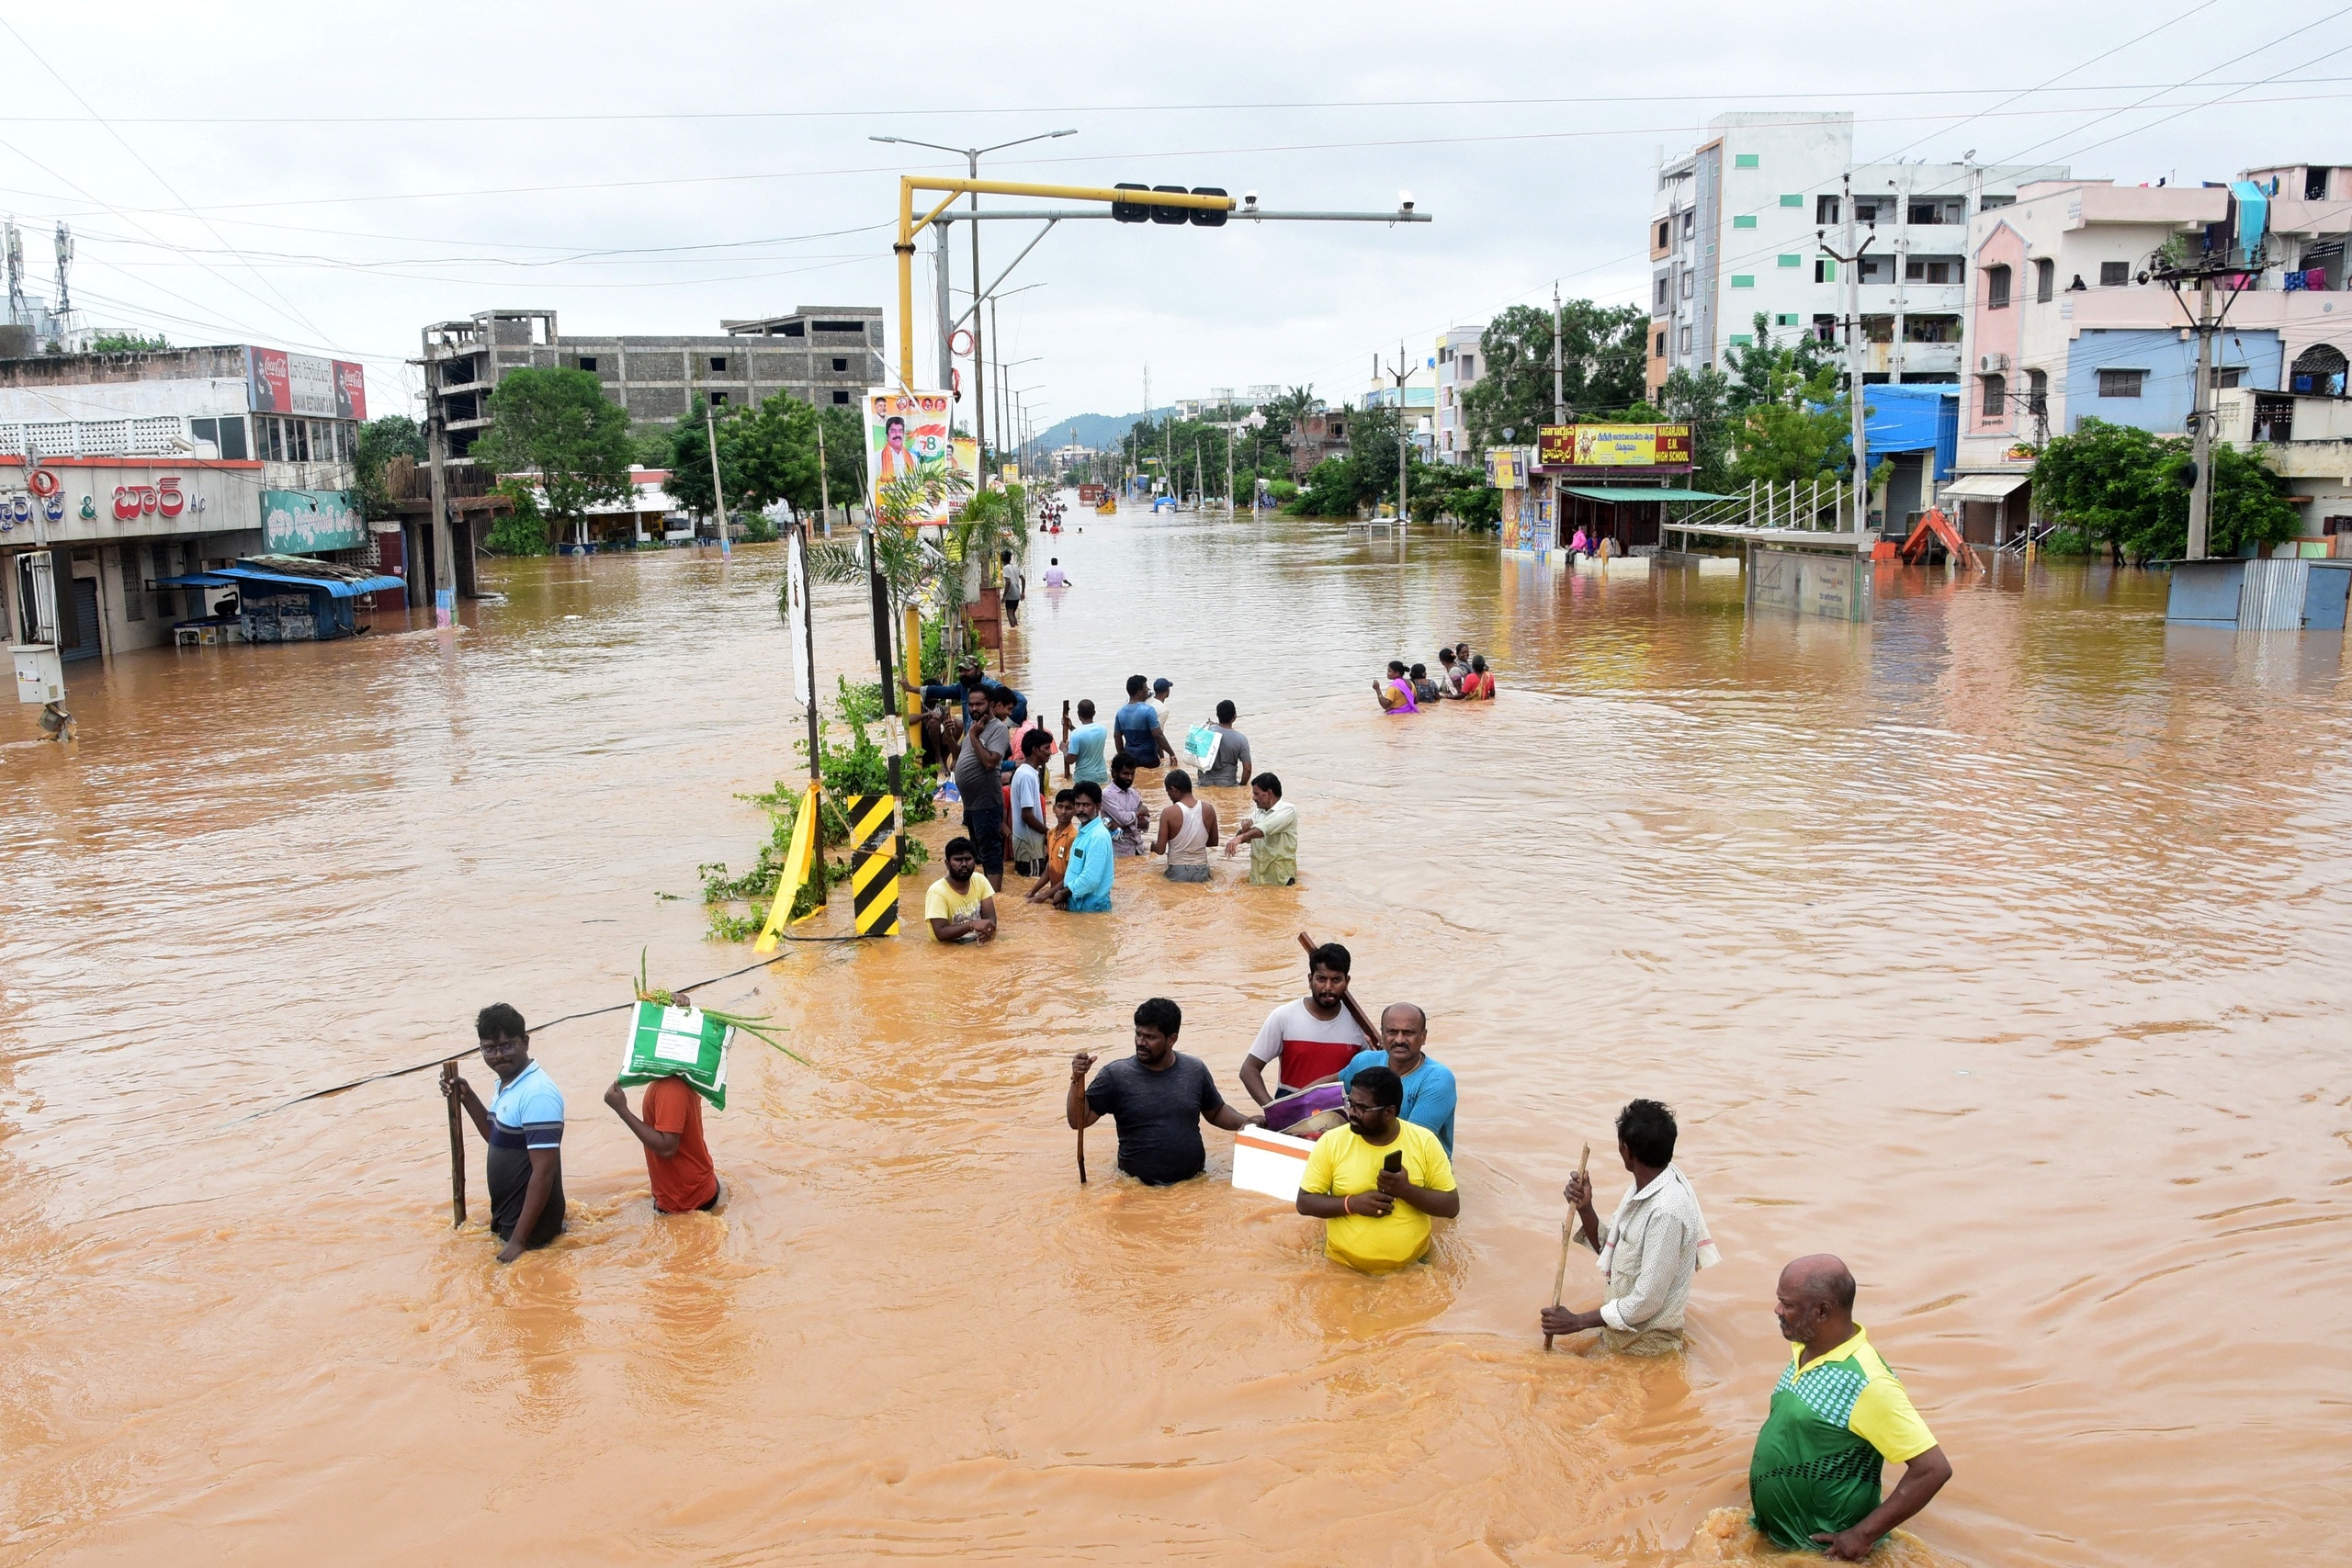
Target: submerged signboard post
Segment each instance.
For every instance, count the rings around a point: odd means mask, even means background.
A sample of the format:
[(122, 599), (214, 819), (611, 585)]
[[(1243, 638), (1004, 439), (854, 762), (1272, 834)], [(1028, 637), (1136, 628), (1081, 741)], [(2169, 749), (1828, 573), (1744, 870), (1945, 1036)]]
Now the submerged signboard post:
[(1781, 548), (1758, 545), (1752, 549), (1747, 575), (1747, 605), (1750, 612), (1763, 609), (1865, 624), (1872, 619), (1874, 604), (1872, 565), (1867, 557), (1853, 553)]

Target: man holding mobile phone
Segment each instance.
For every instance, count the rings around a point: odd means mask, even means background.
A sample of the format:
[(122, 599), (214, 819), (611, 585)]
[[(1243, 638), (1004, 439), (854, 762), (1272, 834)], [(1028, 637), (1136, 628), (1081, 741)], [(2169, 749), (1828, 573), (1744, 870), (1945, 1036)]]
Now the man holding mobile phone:
[(1355, 1073), (1346, 1095), (1347, 1125), (1322, 1134), (1310, 1156), (1296, 1202), (1299, 1213), (1326, 1220), (1326, 1255), (1365, 1274), (1389, 1272), (1422, 1259), (1430, 1248), (1431, 1217), (1456, 1218), (1460, 1205), (1449, 1158), (1434, 1133), (1400, 1118), (1403, 1081), (1387, 1066), (1368, 1066)]

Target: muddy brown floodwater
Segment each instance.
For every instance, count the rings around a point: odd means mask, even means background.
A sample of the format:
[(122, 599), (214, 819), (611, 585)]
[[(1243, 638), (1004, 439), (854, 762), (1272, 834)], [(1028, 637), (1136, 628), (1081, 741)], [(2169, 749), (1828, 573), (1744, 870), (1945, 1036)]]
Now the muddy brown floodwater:
[[(1126, 862), (1109, 919), (1050, 917), (1010, 899), (993, 947), (805, 946), (704, 998), (776, 1012), (814, 1070), (747, 1045), (708, 1135), (732, 1198), (720, 1216), (656, 1217), (638, 1145), (599, 1101), (621, 1047), (612, 1019), (548, 1030), (537, 1053), (569, 1098), (570, 1235), (510, 1269), (493, 1265), (473, 1144), (473, 1223), (449, 1229), (443, 1108), (427, 1074), (237, 1122), (295, 1093), (466, 1044), (475, 1007), (506, 998), (536, 1020), (626, 999), (642, 946), (657, 983), (684, 984), (750, 960), (703, 938), (695, 865), (748, 860), (763, 819), (735, 795), (795, 773), (774, 549), (504, 565), (454, 640), (424, 631), (328, 645), (160, 650), (73, 671), (79, 750), (36, 746), (30, 709), (0, 719), (0, 1562), (1057, 1562), (1679, 1563), (1714, 1556), (1781, 1358), (1769, 1302), (1782, 1260), (1835, 1250), (1861, 1280), (1860, 1313), (1957, 1465), (1903, 1560), (1978, 1565), (2335, 1562), (2352, 1517), (2343, 1471), (2352, 1390), (2346, 994), (2352, 978), (2352, 700), (2335, 638), (2168, 634), (2152, 577), (2007, 564), (1989, 584), (1889, 570), (1874, 627), (1743, 616), (1736, 579), (1578, 579), (1462, 538), (1126, 516), (1051, 542), (1077, 585), (1032, 601), (1010, 668), (1042, 708), (1167, 673), (1182, 726), (1224, 697), (1304, 817), (1299, 888), (1177, 887)], [(1459, 1073), (1462, 1210), (1425, 1269), (1367, 1281), (1323, 1260), (1316, 1224), (1228, 1187), (1230, 1139), (1211, 1134), (1211, 1179), (1163, 1191), (1075, 1174), (1059, 1105), (1072, 1050), (1125, 1051), (1135, 1003), (1164, 992), (1226, 1091), (1263, 1013), (1302, 987), (1299, 929), (1351, 945), (1363, 999), (1426, 1005), (1432, 1053)], [(1726, 1263), (1699, 1277), (1687, 1359), (1618, 1365), (1540, 1348), (1565, 1176), (1631, 1095), (1669, 1100)], [(1461, 637), (1498, 665), (1498, 702), (1383, 720), (1366, 687), (1378, 662)], [(820, 599), (820, 659), (865, 670), (861, 601)]]

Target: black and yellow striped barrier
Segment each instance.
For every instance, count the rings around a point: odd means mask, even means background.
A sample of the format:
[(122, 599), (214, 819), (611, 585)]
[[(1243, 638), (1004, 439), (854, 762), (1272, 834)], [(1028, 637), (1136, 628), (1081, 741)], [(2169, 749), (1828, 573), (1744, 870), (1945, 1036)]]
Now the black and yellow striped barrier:
[(898, 797), (888, 795), (863, 795), (842, 797), (839, 804), (848, 827), (853, 849), (850, 877), (854, 928), (859, 936), (893, 936), (899, 933), (899, 893), (901, 844), (895, 829)]

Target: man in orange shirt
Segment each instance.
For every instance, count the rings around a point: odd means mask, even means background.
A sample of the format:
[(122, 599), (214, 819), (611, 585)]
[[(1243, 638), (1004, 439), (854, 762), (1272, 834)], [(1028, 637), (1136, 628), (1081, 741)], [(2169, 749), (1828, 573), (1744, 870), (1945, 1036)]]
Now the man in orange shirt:
[(653, 1200), (660, 1212), (676, 1213), (716, 1209), (721, 1191), (702, 1133), (702, 1100), (684, 1077), (673, 1076), (648, 1084), (642, 1100), (642, 1117), (630, 1111), (625, 1089), (616, 1080), (604, 1099), (644, 1146)]

